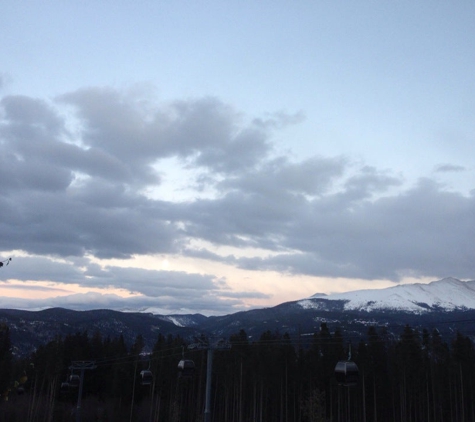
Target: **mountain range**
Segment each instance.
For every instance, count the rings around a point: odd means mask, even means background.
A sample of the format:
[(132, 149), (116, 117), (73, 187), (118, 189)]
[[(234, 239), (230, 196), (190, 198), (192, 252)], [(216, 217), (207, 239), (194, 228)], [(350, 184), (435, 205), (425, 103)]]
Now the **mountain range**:
[(86, 331), (90, 334), (100, 332), (103, 337), (116, 337), (122, 334), (126, 343), (131, 344), (139, 333), (144, 337), (147, 348), (151, 349), (159, 333), (166, 335), (178, 335), (192, 342), (194, 338), (203, 335), (213, 338), (227, 338), (243, 329), (251, 341), (257, 340), (264, 331), (288, 333), (294, 341), (302, 342), (319, 329), (322, 323), (326, 323), (332, 331), (338, 329), (352, 341), (358, 341), (366, 335), (369, 326), (384, 327), (387, 334), (397, 338), (406, 324), (419, 329), (437, 330), (448, 339), (458, 330), (468, 337), (475, 338), (475, 281), (461, 281), (454, 278), (447, 278), (426, 284), (405, 284), (383, 289), (362, 290), (333, 294), (316, 294), (308, 298), (284, 303), (273, 307), (244, 311), (222, 316), (204, 316), (200, 314), (180, 315), (158, 315), (148, 310), (140, 312), (124, 312), (108, 310), (76, 311), (60, 308), (53, 308), (40, 311), (29, 311), (9, 309), (0, 309), (0, 321), (8, 325), (13, 346), (17, 355), (24, 355), (56, 337)]
[(324, 299), (332, 301), (345, 300), (344, 311), (355, 310), (370, 312), (384, 310), (391, 310), (418, 313), (475, 309), (475, 281), (464, 282), (451, 277), (425, 284), (420, 283), (400, 285), (384, 289), (369, 289), (328, 295), (322, 294), (315, 294), (310, 299), (299, 301), (302, 307), (314, 306), (319, 302), (314, 299)]

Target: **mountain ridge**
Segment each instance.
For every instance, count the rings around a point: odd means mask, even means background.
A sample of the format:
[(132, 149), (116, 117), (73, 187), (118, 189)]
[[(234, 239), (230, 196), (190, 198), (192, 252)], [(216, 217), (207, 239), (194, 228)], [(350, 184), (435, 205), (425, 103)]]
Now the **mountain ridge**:
[[(339, 294), (332, 294), (283, 303), (273, 307), (249, 310), (221, 316), (206, 316), (199, 314), (175, 315), (162, 315), (149, 312), (125, 312), (105, 309), (78, 311), (62, 308), (50, 308), (39, 311), (27, 311), (11, 309), (0, 309), (0, 322), (8, 325), (16, 354), (24, 356), (33, 351), (40, 345), (57, 338), (80, 333), (91, 335), (98, 332), (104, 337), (123, 337), (126, 344), (132, 344), (139, 333), (143, 336), (147, 349), (151, 350), (159, 335), (178, 335), (190, 342), (203, 335), (213, 338), (225, 338), (244, 330), (251, 342), (257, 339), (266, 331), (287, 333), (295, 342), (318, 331), (322, 323), (326, 323), (331, 331), (339, 330), (354, 341), (365, 338), (369, 326), (384, 327), (388, 334), (397, 338), (406, 324), (418, 329), (437, 330), (448, 339), (458, 330), (475, 340), (475, 281), (464, 282), (453, 278), (448, 278), (423, 285), (419, 284), (396, 286), (379, 290), (379, 297), (374, 297), (375, 290), (363, 290)], [(467, 296), (462, 303), (461, 295)]]
[(444, 310), (449, 311), (454, 310), (475, 309), (475, 281), (464, 281), (451, 277), (426, 283), (418, 283), (399, 285), (381, 289), (370, 289), (358, 290), (342, 293), (336, 293), (323, 295), (319, 293), (298, 302), (307, 307), (312, 306), (312, 300), (316, 299), (335, 300), (345, 300), (344, 310), (357, 310), (370, 312), (376, 310), (394, 310), (421, 313)]

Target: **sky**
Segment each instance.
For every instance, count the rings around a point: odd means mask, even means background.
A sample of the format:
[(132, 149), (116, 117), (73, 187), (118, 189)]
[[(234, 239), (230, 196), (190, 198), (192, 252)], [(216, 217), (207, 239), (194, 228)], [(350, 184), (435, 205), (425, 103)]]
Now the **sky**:
[(59, 306), (74, 309), (150, 310), (161, 314), (190, 313), (221, 315), (305, 298), (316, 293), (334, 293), (437, 280), (449, 276), (464, 280), (475, 280), (475, 3), (471, 1), (246, 1), (19, 1), (3, 0), (0, 7), (0, 260), (13, 259), (0, 269), (0, 308), (39, 309)]

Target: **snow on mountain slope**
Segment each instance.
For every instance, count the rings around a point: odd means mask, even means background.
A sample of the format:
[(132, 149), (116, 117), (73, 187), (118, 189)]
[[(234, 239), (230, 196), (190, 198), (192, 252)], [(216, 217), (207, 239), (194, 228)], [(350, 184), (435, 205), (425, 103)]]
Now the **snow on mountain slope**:
[(372, 289), (325, 295), (318, 294), (298, 302), (302, 307), (307, 309), (311, 307), (320, 308), (319, 299), (334, 300), (343, 300), (347, 301), (344, 306), (344, 310), (361, 310), (369, 312), (375, 310), (399, 310), (417, 313), (428, 312), (435, 309), (441, 309), (449, 311), (460, 309), (475, 309), (475, 281), (464, 282), (454, 278), (444, 278), (444, 279), (425, 284), (418, 283), (414, 284), (400, 285), (384, 289)]

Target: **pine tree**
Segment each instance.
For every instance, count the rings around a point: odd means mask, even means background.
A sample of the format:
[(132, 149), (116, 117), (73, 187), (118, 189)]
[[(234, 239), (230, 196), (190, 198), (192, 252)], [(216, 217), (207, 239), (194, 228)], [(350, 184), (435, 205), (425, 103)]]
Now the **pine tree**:
[(11, 383), (12, 379), (12, 347), (10, 337), (9, 327), (5, 324), (1, 323), (0, 326), (0, 394), (8, 393), (8, 389)]

